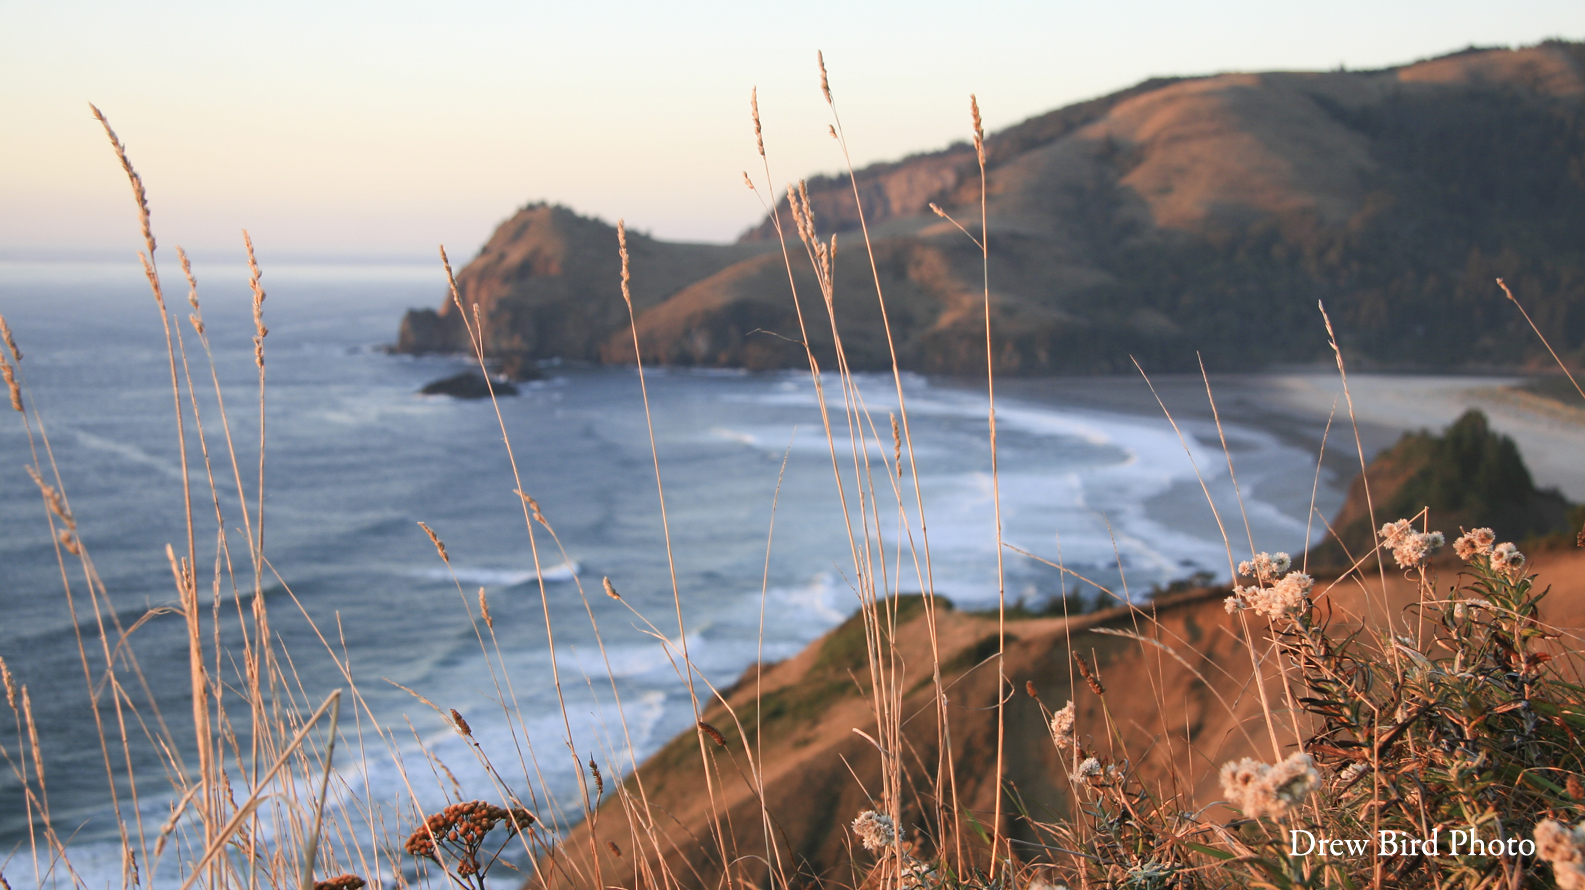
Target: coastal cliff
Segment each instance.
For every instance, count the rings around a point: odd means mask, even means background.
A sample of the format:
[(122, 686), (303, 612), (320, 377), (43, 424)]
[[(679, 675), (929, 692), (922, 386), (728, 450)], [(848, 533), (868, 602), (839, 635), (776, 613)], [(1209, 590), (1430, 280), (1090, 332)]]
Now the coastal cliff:
[[(1131, 89), (1035, 117), (987, 138), (987, 210), (994, 365), (1003, 374), (1103, 372), (1128, 368), (1130, 354), (1154, 369), (1241, 369), (1314, 360), (1327, 354), (1315, 303), (1324, 300), (1341, 337), (1363, 368), (1515, 367), (1543, 356), (1491, 279), (1504, 276), (1565, 354), (1585, 348), (1585, 44), (1551, 41), (1524, 49), (1475, 49), (1399, 67), (1370, 71), (1236, 73), (1147, 81)], [(886, 367), (892, 359), (874, 290), (879, 278), (899, 362), (907, 369), (982, 374), (985, 363), (980, 251), (930, 208), (934, 202), (978, 234), (981, 178), (972, 147), (961, 145), (859, 170), (856, 179), (874, 243), (875, 269), (857, 232), (858, 210), (847, 175), (810, 179), (810, 201), (821, 237), (837, 234), (835, 318), (853, 368)], [(790, 245), (800, 303), (795, 305), (770, 217), (732, 245), (676, 244), (635, 236), (630, 243), (639, 346), (645, 360), (680, 365), (768, 368), (804, 366), (804, 342), (824, 361), (832, 356), (830, 322), (801, 244)], [(464, 304), (479, 304), (488, 352), (507, 364), (559, 358), (621, 363), (635, 359), (611, 226), (559, 207), (532, 205), (505, 222), (459, 277)], [(451, 305), (408, 313), (397, 348), (407, 352), (459, 350), (467, 343)], [(794, 231), (784, 200), (776, 208), (785, 231)]]
[[(927, 862), (960, 845), (984, 859), (984, 837), (999, 813), (1014, 856), (1030, 862), (1049, 850), (1030, 823), (1074, 819), (1073, 753), (1056, 748), (1050, 724), (1052, 713), (1072, 701), (1079, 748), (1124, 768), (1147, 786), (1172, 789), (1177, 810), (1225, 814), (1219, 765), (1245, 757), (1270, 758), (1271, 748), (1247, 640), (1266, 626), (1224, 606), (1230, 589), (1179, 584), (1132, 608), (1098, 591), (1100, 610), (1069, 614), (1060, 599), (1036, 613), (1012, 607), (1005, 629), (1004, 686), (998, 681), (996, 612), (971, 613), (914, 594), (887, 603), (895, 629), (867, 638), (864, 620), (857, 614), (787, 661), (754, 667), (705, 702), (700, 728), (682, 733), (640, 765), (544, 860), (532, 888), (552, 883), (643, 886), (645, 874), (669, 873), (697, 886), (768, 886), (773, 859), (788, 881), (862, 887), (875, 857), (858, 849), (848, 824), (871, 807), (883, 781), (870, 664), (872, 646), (900, 668), (904, 798), (901, 819), (914, 855)], [(1459, 523), (1493, 525), (1500, 539), (1524, 540), (1541, 587), (1551, 585), (1544, 618), (1555, 629), (1585, 625), (1585, 553), (1572, 547), (1581, 512), (1564, 521), (1568, 503), (1554, 492), (1536, 491), (1512, 441), (1489, 432), (1484, 417), (1473, 411), (1440, 434), (1414, 433), (1371, 463), (1333, 523), (1353, 545), (1349, 557), (1364, 557), (1372, 548), (1362, 479), (1370, 479), (1383, 522), (1415, 515), (1429, 502), (1433, 527), (1456, 537)], [(1370, 566), (1337, 579), (1353, 560), (1337, 560), (1338, 541), (1330, 538), (1294, 564), (1316, 575), (1312, 598), (1332, 628), (1381, 632), (1398, 626), (1426, 596), (1413, 572)], [(1430, 563), (1431, 587), (1440, 590), (1469, 568), (1448, 551)], [(1269, 657), (1259, 669), (1265, 685), (1277, 691), (1291, 666)], [(995, 785), (998, 697), (1004, 700), (1003, 786)], [(931, 666), (938, 664), (948, 708), (941, 733)], [(1442, 481), (1463, 479), (1466, 497), (1451, 504)], [(940, 825), (934, 788), (958, 817)], [(950, 738), (950, 757), (941, 757), (942, 737)], [(1567, 536), (1534, 537), (1566, 528)]]

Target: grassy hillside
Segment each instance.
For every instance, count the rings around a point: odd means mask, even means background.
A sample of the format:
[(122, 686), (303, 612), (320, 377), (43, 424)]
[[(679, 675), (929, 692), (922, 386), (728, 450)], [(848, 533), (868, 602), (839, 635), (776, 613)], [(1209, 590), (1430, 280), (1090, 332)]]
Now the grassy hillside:
[[(1152, 80), (1115, 94), (1048, 113), (987, 137), (987, 218), (996, 367), (1013, 375), (1127, 370), (1131, 354), (1153, 369), (1248, 369), (1327, 356), (1316, 304), (1324, 300), (1358, 367), (1439, 369), (1527, 366), (1545, 358), (1492, 280), (1504, 277), (1565, 355), (1585, 361), (1585, 44), (1553, 41), (1520, 50), (1474, 50), (1382, 71), (1282, 72)], [(877, 277), (891, 316), (891, 338), (904, 368), (951, 373), (981, 373), (985, 361), (978, 247), (929, 208), (936, 203), (973, 233), (979, 232), (979, 172), (973, 148), (963, 144), (856, 171), (857, 187), (874, 241), (875, 269), (859, 232), (853, 180), (842, 174), (807, 183), (813, 225), (822, 236), (838, 233), (836, 309), (854, 368), (889, 368), (891, 357), (876, 297)], [(635, 239), (633, 271), (640, 344), (647, 360), (684, 366), (800, 367), (805, 340), (822, 361), (834, 361), (827, 316), (783, 195), (775, 210), (790, 243), (801, 301), (795, 304), (769, 217), (730, 248)], [(489, 352), (515, 361), (563, 358), (630, 363), (634, 348), (617, 287), (614, 233), (603, 223), (541, 206), (510, 219), (460, 276), (464, 302), (481, 304)], [(460, 330), (444, 304), (438, 315), (418, 310), (403, 324), (402, 350), (462, 349)]]

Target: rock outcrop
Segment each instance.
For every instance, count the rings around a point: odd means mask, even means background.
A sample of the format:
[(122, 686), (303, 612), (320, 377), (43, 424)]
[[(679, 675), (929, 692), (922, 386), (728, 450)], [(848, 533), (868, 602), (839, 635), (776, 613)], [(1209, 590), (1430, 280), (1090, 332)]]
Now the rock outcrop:
[[(1128, 90), (1042, 115), (988, 137), (986, 197), (993, 362), (1002, 373), (1102, 372), (1131, 368), (1130, 355), (1154, 369), (1236, 369), (1322, 358), (1328, 349), (1315, 304), (1322, 299), (1357, 367), (1516, 367), (1544, 355), (1491, 280), (1505, 276), (1565, 353), (1585, 354), (1585, 100), (1585, 44), (1551, 41), (1529, 48), (1475, 50), (1379, 71), (1241, 73), (1148, 81)], [(833, 315), (852, 367), (889, 367), (893, 348), (905, 369), (983, 374), (985, 328), (980, 250), (929, 206), (936, 203), (978, 236), (981, 177), (972, 147), (963, 145), (859, 170), (855, 177), (873, 241), (875, 269), (860, 235), (852, 181), (845, 175), (809, 181), (809, 195), (820, 236), (839, 235)], [(639, 348), (648, 362), (759, 368), (805, 365), (804, 343), (824, 362), (833, 359), (832, 325), (803, 246), (791, 239), (794, 299), (772, 218), (732, 245), (672, 244), (635, 236), (630, 244)], [(487, 351), (505, 361), (563, 358), (628, 363), (635, 358), (611, 227), (558, 207), (534, 205), (504, 224), (459, 278), (464, 304), (479, 303)], [(452, 306), (409, 313), (399, 346), (406, 351), (463, 349), (468, 338)], [(785, 199), (775, 208), (784, 231), (793, 230)], [(890, 337), (882, 322), (876, 282), (885, 298)]]
[[(526, 206), (497, 229), (478, 256), (457, 273), (456, 280), (463, 306), (479, 305), (486, 355), (503, 363), (508, 372), (538, 359), (600, 360), (602, 345), (617, 329), (627, 325), (628, 313), (620, 292), (620, 265), (615, 227), (559, 206), (540, 203)], [(635, 312), (642, 313), (701, 278), (770, 249), (762, 244), (724, 245), (669, 243), (630, 231), (628, 245), (635, 274), (631, 286)], [(467, 327), (449, 297), (437, 310), (410, 310), (402, 322), (395, 351), (413, 354), (473, 351)]]
[(1491, 431), (1486, 416), (1478, 410), (1469, 410), (1439, 435), (1426, 431), (1405, 434), (1393, 447), (1379, 454), (1351, 484), (1344, 503), (1330, 525), (1334, 533), (1310, 552), (1309, 566), (1323, 570), (1343, 570), (1371, 552), (1379, 525), (1426, 512), (1425, 527), (1442, 531), (1450, 543), (1463, 530), (1490, 526), (1500, 540), (1521, 542), (1570, 530), (1571, 503), (1556, 489), (1537, 489), (1513, 439)]
[(443, 378), (427, 384), (419, 390), (422, 395), (443, 395), (461, 399), (484, 399), (492, 396), (514, 396), (519, 394), (518, 388), (510, 382), (488, 380), (480, 373), (469, 371)]

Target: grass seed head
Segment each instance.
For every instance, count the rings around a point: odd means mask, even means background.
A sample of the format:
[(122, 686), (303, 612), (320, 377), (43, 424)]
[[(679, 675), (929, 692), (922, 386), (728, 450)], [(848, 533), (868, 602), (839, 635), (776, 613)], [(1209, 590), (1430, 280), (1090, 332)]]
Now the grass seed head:
[(766, 155), (763, 141), (760, 114), (757, 99), (757, 86), (751, 89), (751, 113), (754, 129), (757, 149), (759, 154), (763, 159)]
[(266, 294), (260, 283), (262, 274), (257, 263), (253, 246), (249, 233), (244, 229), (243, 234), (250, 273), (249, 284), (253, 294), (252, 308), (255, 327), (254, 348), (256, 365), (262, 370), (264, 366), (263, 342), (269, 332), (263, 322), (262, 307)]
[(2, 337), (14, 360), (19, 363), (23, 356), (15, 341), (13, 333), (11, 329), (3, 316), (0, 316), (0, 337)]
[(10, 402), (13, 409), (21, 414), (24, 410), (19, 384), (16, 380), (14, 371), (11, 364), (4, 355), (0, 353), (0, 376), (3, 376), (9, 391)]
[(1090, 666), (1080, 654), (1074, 653), (1073, 657), (1080, 674), (1092, 691), (1099, 696), (1104, 696), (1105, 689)]
[(435, 532), (425, 523), (421, 521), (417, 523), (426, 533), (436, 548), (443, 561), (449, 565), (449, 557), (444, 543), (440, 540)]
[(4, 686), (8, 705), (14, 712), (17, 707), (17, 686), (13, 675), (2, 657), (0, 657), (0, 680)]
[(986, 161), (984, 146), (984, 136), (980, 109), (977, 102), (977, 96), (971, 94), (971, 113), (974, 138), (974, 144), (979, 164), (983, 168)]

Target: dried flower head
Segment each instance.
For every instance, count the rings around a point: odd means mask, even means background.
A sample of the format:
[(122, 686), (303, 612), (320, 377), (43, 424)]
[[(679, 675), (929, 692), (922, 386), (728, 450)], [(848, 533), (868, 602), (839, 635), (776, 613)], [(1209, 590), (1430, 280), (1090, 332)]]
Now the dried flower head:
[(1557, 885), (1562, 890), (1582, 890), (1585, 886), (1585, 827), (1571, 828), (1564, 824), (1548, 819), (1537, 824), (1534, 830), (1537, 857), (1546, 861), (1551, 865)]
[(602, 578), (602, 582), (605, 593), (611, 598), (620, 600), (621, 598), (608, 576)]
[[(1383, 541), (1389, 541), (1395, 562), (1400, 568), (1409, 569), (1423, 567), (1445, 543), (1445, 537), (1439, 532), (1418, 533), (1411, 531), (1403, 532), (1398, 526), (1407, 525), (1407, 520), (1398, 520), (1400, 522), (1383, 527)], [(1387, 532), (1390, 527), (1395, 533), (1389, 538)]]
[(1261, 583), (1271, 583), (1291, 568), (1291, 557), (1285, 552), (1272, 553), (1260, 552), (1251, 560), (1240, 562), (1238, 566), (1239, 575), (1252, 578)]
[(1224, 764), (1220, 772), (1222, 791), (1227, 801), (1253, 819), (1264, 815), (1280, 818), (1286, 815), (1320, 786), (1320, 775), (1311, 756), (1304, 753), (1296, 753), (1272, 766), (1248, 757)]
[(1516, 572), (1521, 569), (1525, 562), (1525, 557), (1512, 542), (1505, 542), (1495, 546), (1491, 551), (1489, 559), (1491, 568), (1498, 571)]
[(349, 874), (345, 874), (332, 878), (315, 882), (313, 890), (360, 890), (366, 885), (366, 881), (357, 875)]
[(1224, 607), (1230, 614), (1241, 609), (1251, 609), (1270, 620), (1293, 620), (1304, 614), (1309, 606), (1309, 595), (1313, 588), (1313, 579), (1307, 574), (1295, 572), (1286, 575), (1269, 587), (1252, 586), (1234, 588), (1234, 595), (1224, 600)]
[(1070, 775), (1070, 779), (1075, 782), (1082, 782), (1101, 775), (1103, 771), (1100, 761), (1094, 755), (1086, 758), (1078, 764)]
[(527, 809), (519, 807), (507, 809), (476, 800), (447, 806), (442, 812), (430, 816), (405, 840), (404, 849), (412, 856), (442, 862), (437, 849), (445, 854), (447, 866), (452, 863), (457, 876), (482, 875), (496, 859), (490, 856), (481, 863), (479, 854), (487, 835), (498, 825), (507, 829), (509, 834), (515, 834), (531, 826), (537, 820)]
[(895, 824), (890, 816), (873, 810), (867, 810), (860, 813), (852, 823), (852, 828), (866, 850), (879, 851), (894, 845), (899, 840)]
[(1413, 533), (1413, 527), (1408, 519), (1400, 519), (1395, 522), (1387, 523), (1382, 526), (1379, 532), (1379, 536), (1384, 546), (1390, 549), (1396, 546), (1401, 539)]
[(454, 708), (449, 710), (454, 725), (458, 732), (465, 737), (472, 737), (471, 727), (459, 712)]
[(1050, 723), (1050, 729), (1053, 740), (1059, 750), (1072, 747), (1077, 743), (1074, 733), (1075, 727), (1075, 705), (1070, 699), (1064, 707), (1054, 713)]
[(1491, 528), (1478, 528), (1461, 535), (1454, 543), (1454, 549), (1459, 558), (1467, 562), (1472, 560), (1476, 556), (1489, 554), (1495, 541), (1495, 534)]

